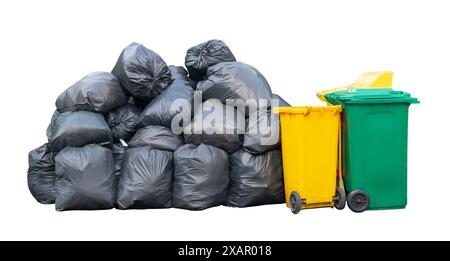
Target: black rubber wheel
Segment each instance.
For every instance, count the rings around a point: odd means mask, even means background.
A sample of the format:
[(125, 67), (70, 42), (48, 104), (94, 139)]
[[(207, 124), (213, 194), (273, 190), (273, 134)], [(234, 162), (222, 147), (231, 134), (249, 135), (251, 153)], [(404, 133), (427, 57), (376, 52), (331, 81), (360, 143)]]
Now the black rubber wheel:
[(294, 191), (292, 192), (291, 192), (289, 200), (290, 206), (290, 210), (291, 208), (292, 213), (297, 214), (300, 212), (302, 204), (302, 201), (299, 192), (295, 191)]
[(347, 199), (347, 204), (350, 209), (355, 213), (359, 213), (363, 212), (368, 209), (370, 204), (370, 200), (369, 195), (364, 191), (359, 189), (353, 191), (348, 194)]
[(334, 198), (334, 207), (339, 210), (343, 210), (345, 208), (346, 198), (345, 190), (341, 188), (337, 188), (336, 190), (336, 194)]

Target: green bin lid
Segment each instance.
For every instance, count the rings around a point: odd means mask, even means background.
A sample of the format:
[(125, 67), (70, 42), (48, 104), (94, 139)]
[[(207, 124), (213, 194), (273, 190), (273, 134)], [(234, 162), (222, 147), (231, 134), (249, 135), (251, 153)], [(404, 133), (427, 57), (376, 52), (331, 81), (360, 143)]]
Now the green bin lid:
[(329, 102), (335, 105), (344, 103), (348, 104), (365, 103), (419, 103), (418, 98), (413, 98), (410, 94), (406, 92), (393, 90), (389, 88), (351, 88), (343, 91), (326, 94), (325, 97)]

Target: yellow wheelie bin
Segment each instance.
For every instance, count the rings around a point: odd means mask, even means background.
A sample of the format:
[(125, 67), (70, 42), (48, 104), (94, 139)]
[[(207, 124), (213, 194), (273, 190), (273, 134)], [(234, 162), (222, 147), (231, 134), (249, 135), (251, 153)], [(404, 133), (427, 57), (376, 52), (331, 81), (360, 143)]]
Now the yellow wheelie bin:
[(282, 156), (284, 174), (285, 194), (287, 205), (295, 215), (302, 209), (326, 207), (334, 207), (338, 209), (343, 209), (346, 201), (341, 172), (340, 126), (341, 122), (340, 114), (342, 110), (340, 106), (308, 106), (304, 107), (282, 107), (274, 108), (274, 112), (279, 113), (281, 130)]

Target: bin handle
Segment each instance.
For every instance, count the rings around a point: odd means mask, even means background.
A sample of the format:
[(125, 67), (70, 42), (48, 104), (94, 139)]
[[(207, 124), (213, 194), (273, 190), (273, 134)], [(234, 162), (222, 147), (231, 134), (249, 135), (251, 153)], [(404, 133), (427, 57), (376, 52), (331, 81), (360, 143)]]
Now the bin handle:
[(305, 107), (305, 111), (303, 115), (305, 117), (309, 115), (311, 110), (311, 107), (307, 107), (306, 109)]

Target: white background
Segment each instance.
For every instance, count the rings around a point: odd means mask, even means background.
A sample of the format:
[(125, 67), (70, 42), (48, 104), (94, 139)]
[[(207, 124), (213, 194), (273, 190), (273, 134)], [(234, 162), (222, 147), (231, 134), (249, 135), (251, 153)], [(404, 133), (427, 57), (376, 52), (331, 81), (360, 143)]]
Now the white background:
[[(298, 1), (227, 0), (223, 1), (19, 1), (0, 2), (0, 88), (1, 92), (0, 207), (0, 239), (103, 240), (313, 240), (450, 239), (450, 214), (448, 203), (450, 192), (449, 113), (450, 39), (450, 7), (447, 1)], [(105, 211), (76, 211), (57, 213), (53, 207), (38, 204), (27, 190), (27, 152), (46, 142), (45, 130), (52, 114), (56, 97), (66, 88), (90, 71), (110, 71), (122, 49), (134, 40), (159, 53), (168, 64), (182, 65), (187, 48), (212, 38), (222, 39), (230, 46), (237, 59), (255, 66), (266, 76), (273, 90), (294, 105), (321, 104), (314, 95), (318, 90), (344, 86), (366, 71), (394, 70), (394, 88), (410, 92), (421, 100), (421, 104), (410, 107), (408, 205), (405, 210), (377, 211), (354, 214), (348, 208), (342, 211), (327, 209), (309, 210), (293, 216), (284, 205), (266, 206), (238, 209), (219, 207), (199, 212), (179, 210)]]

